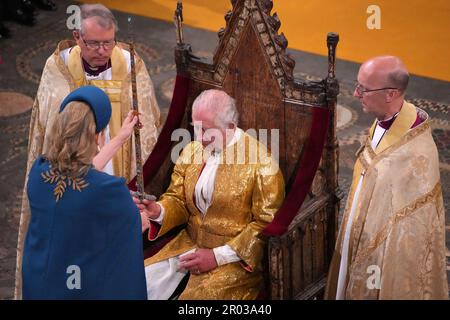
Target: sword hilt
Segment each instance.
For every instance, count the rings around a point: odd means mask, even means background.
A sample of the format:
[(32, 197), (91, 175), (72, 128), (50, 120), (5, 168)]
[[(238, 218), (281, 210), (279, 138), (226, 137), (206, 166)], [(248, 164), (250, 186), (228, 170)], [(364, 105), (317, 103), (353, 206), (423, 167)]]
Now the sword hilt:
[(143, 194), (139, 192), (131, 191), (130, 192), (133, 197), (139, 198), (142, 202), (143, 199), (151, 201), (155, 201), (157, 198), (153, 195), (151, 195), (143, 193)]

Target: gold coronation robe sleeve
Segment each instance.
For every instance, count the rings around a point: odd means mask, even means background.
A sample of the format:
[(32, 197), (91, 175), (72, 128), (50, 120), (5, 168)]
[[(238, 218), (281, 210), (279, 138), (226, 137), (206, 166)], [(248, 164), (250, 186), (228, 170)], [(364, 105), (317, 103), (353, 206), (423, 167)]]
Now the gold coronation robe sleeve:
[[(193, 248), (214, 248), (228, 244), (241, 259), (241, 261), (220, 266), (209, 272), (198, 275), (191, 274), (187, 286), (180, 299), (255, 299), (262, 288), (261, 260), (265, 247), (265, 240), (260, 233), (272, 220), (284, 200), (284, 182), (282, 174), (274, 160), (269, 155), (254, 157), (259, 148), (266, 148), (250, 136), (245, 133), (236, 145), (227, 148), (223, 153), (223, 160), (232, 152), (236, 164), (231, 164), (226, 160), (218, 166), (212, 202), (204, 216), (197, 209), (194, 198), (194, 190), (203, 166), (202, 161), (203, 148), (199, 142), (192, 142), (185, 147), (175, 166), (170, 186), (159, 202), (164, 207), (165, 213), (162, 225), (153, 240), (164, 234), (176, 226), (187, 224), (183, 230), (154, 256), (145, 261), (146, 266), (178, 255)], [(255, 163), (251, 159), (258, 159)]]

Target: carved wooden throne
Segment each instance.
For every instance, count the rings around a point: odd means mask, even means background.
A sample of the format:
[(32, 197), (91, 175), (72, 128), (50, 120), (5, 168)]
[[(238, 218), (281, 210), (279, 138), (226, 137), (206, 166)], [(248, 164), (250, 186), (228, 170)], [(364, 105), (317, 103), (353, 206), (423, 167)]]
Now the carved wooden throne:
[[(236, 99), (240, 115), (240, 128), (245, 129), (279, 129), (279, 161), (287, 186), (285, 203), (272, 223), (264, 232), (268, 237), (267, 255), (265, 261), (267, 286), (263, 298), (280, 299), (301, 299), (320, 298), (325, 285), (326, 275), (335, 243), (339, 202), (337, 177), (338, 173), (338, 147), (335, 134), (336, 118), (336, 100), (339, 89), (334, 72), (336, 47), (339, 35), (329, 33), (327, 43), (329, 52), (328, 75), (323, 81), (308, 81), (294, 78), (293, 73), (295, 62), (285, 52), (288, 43), (284, 35), (277, 33), (281, 23), (276, 13), (271, 16), (272, 0), (233, 0), (233, 10), (225, 15), (226, 27), (219, 31), (219, 43), (211, 65), (193, 56), (189, 45), (183, 42), (182, 29), (178, 29), (178, 44), (175, 50), (175, 58), (177, 66), (177, 77), (173, 99), (167, 120), (154, 151), (144, 167), (147, 192), (160, 196), (168, 186), (173, 165), (170, 159), (170, 151), (173, 144), (170, 140), (170, 135), (173, 130), (180, 127), (191, 129), (190, 124), (192, 101), (204, 90), (212, 88), (222, 89)], [(180, 27), (181, 10), (178, 6), (178, 23)]]

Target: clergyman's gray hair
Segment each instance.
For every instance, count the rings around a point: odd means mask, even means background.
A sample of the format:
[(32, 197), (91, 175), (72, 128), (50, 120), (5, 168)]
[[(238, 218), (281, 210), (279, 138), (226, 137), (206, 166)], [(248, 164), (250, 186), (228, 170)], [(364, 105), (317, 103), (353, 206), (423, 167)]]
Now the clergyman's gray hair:
[(405, 92), (407, 88), (409, 81), (409, 73), (403, 70), (392, 70), (388, 75), (388, 79), (391, 84), (402, 92)]
[(81, 26), (80, 30), (81, 34), (84, 34), (84, 25), (83, 23), (85, 19), (95, 17), (95, 20), (98, 25), (105, 29), (109, 29), (114, 26), (116, 33), (118, 30), (118, 24), (116, 19), (112, 13), (108, 8), (101, 4), (85, 4), (81, 6)]
[(223, 91), (215, 89), (211, 89), (203, 91), (194, 101), (192, 109), (193, 113), (200, 105), (208, 109), (207, 110), (212, 112), (216, 115), (215, 119), (215, 123), (219, 128), (227, 129), (229, 124), (234, 124), (237, 128), (239, 119), (239, 113), (236, 106), (236, 102), (233, 98)]

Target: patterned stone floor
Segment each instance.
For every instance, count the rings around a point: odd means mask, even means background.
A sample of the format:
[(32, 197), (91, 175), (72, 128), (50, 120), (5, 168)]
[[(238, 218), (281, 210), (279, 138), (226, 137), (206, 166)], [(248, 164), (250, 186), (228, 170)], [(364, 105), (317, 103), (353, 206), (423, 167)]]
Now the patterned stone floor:
[[(65, 26), (66, 8), (72, 1), (60, 0), (58, 12), (39, 12), (37, 25), (32, 28), (12, 24), (8, 24), (14, 35), (11, 40), (0, 42), (0, 283), (0, 299), (11, 299), (13, 295), (17, 235), (22, 189), (24, 178), (31, 102), (36, 92), (41, 72), (47, 58), (53, 50), (58, 40), (72, 36)], [(139, 17), (134, 17), (134, 30), (138, 53), (142, 56), (152, 77), (163, 116), (167, 115), (167, 110), (171, 100), (175, 70), (173, 61), (174, 31), (171, 23)], [(433, 134), (440, 153), (440, 163), (447, 224), (447, 247), (450, 248), (450, 128), (448, 83), (412, 76), (408, 99), (428, 112), (434, 120), (433, 125)], [(372, 121), (371, 117), (362, 112), (358, 101), (352, 97), (351, 87), (356, 76), (358, 68), (358, 64), (337, 60), (337, 72), (342, 88), (339, 98), (338, 135), (340, 146), (340, 186), (346, 193), (349, 187), (355, 152)], [(291, 51), (297, 62), (295, 73), (299, 77), (317, 79), (326, 75), (327, 62), (325, 58), (302, 52)], [(210, 59), (217, 43), (217, 37), (215, 33), (186, 27), (185, 34), (186, 40), (190, 42), (196, 55)], [(126, 25), (127, 15), (117, 12), (120, 29), (118, 39), (126, 39), (127, 31)], [(450, 259), (450, 253), (447, 249), (447, 259)], [(450, 260), (448, 270), (450, 274)]]

